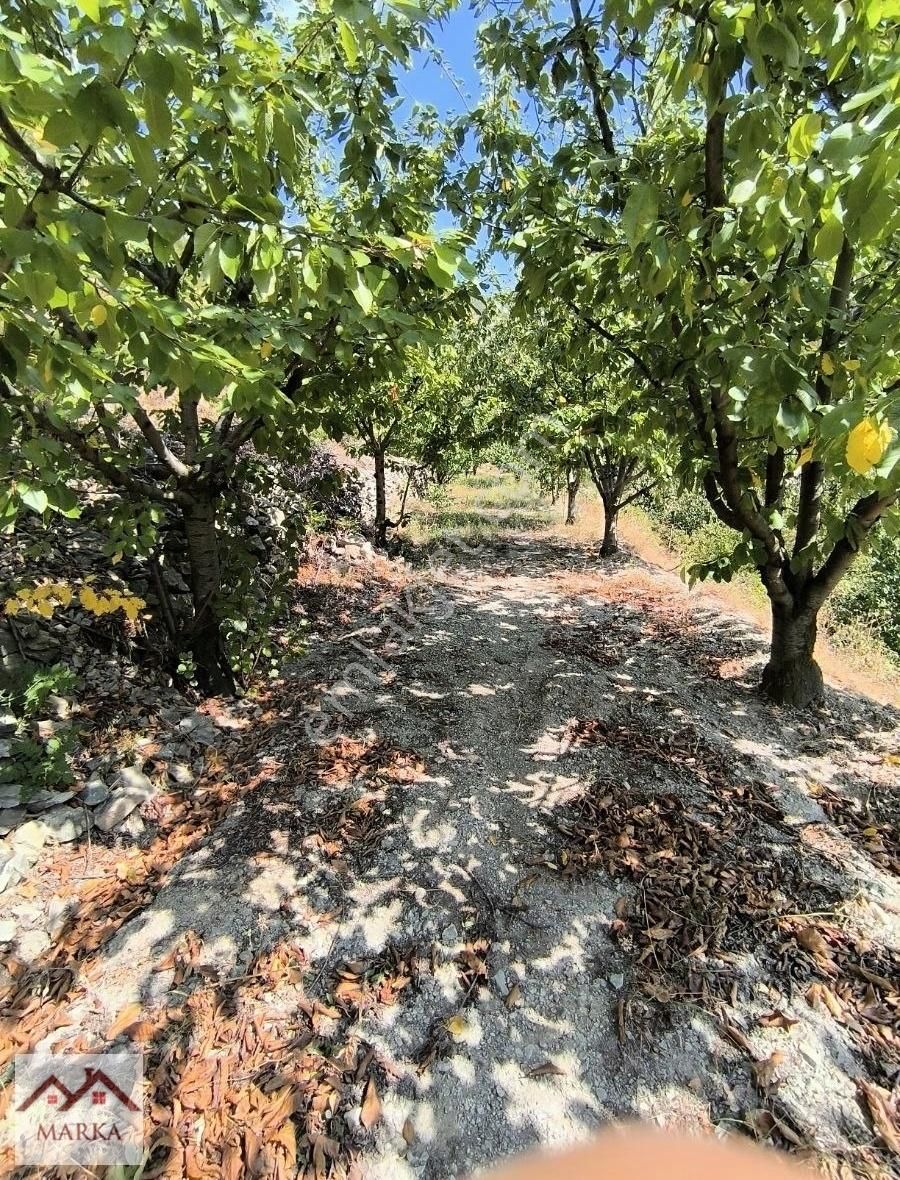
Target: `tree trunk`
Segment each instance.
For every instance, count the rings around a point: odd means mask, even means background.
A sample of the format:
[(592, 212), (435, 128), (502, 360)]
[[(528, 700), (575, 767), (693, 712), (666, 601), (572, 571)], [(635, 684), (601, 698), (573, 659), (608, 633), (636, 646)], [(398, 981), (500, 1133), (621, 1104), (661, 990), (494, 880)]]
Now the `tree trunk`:
[(813, 657), (817, 631), (817, 613), (807, 607), (796, 610), (772, 603), (772, 636), (769, 662), (764, 670), (761, 685), (763, 693), (774, 702), (804, 708), (822, 696), (824, 684), (821, 670)]
[(376, 542), (381, 548), (386, 545), (387, 526), (386, 495), (385, 451), (377, 448), (374, 453), (375, 473), (375, 519), (374, 524), (376, 536)]
[(618, 553), (617, 525), (618, 506), (604, 499), (604, 534), (600, 552), (602, 556), (610, 556)]
[(189, 558), (194, 616), (190, 641), (199, 689), (205, 695), (234, 695), (235, 687), (233, 673), (225, 653), (218, 610), (218, 599), (221, 588), (221, 573), (218, 538), (216, 531), (216, 503), (213, 495), (200, 493), (184, 510), (185, 528)]
[(567, 505), (565, 525), (574, 525), (576, 518), (575, 503), (580, 481), (579, 473), (577, 471), (567, 473)]

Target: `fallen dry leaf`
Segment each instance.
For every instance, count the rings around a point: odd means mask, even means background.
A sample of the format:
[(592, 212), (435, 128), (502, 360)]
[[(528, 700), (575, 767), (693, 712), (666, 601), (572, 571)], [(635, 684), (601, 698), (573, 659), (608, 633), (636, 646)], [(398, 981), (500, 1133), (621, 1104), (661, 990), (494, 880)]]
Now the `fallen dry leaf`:
[(402, 1127), (402, 1136), (408, 1146), (412, 1146), (416, 1138), (414, 1126), (411, 1119), (408, 1116)]
[(140, 1003), (135, 1002), (126, 1006), (109, 1026), (106, 1031), (106, 1039), (111, 1041), (116, 1039), (119, 1035), (141, 1018), (143, 1011)]
[(815, 927), (810, 926), (803, 928), (796, 932), (795, 937), (798, 943), (812, 954), (827, 958), (831, 958), (831, 951), (829, 945), (821, 934)]
[(764, 1088), (769, 1088), (774, 1084), (775, 1074), (778, 1068), (785, 1061), (785, 1054), (777, 1049), (766, 1058), (753, 1063), (752, 1068), (754, 1079), (757, 1085)]
[(520, 985), (516, 982), (510, 989), (504, 1000), (505, 1006), (509, 1009), (519, 1006), (523, 1001), (523, 993)]
[(382, 1104), (373, 1078), (370, 1076), (366, 1085), (360, 1111), (360, 1122), (366, 1129), (370, 1129), (380, 1121), (382, 1114)]
[(876, 1084), (864, 1079), (858, 1079), (857, 1084), (865, 1099), (875, 1131), (889, 1149), (896, 1155), (900, 1155), (900, 1109), (897, 1097)]
[(552, 1076), (562, 1076), (565, 1072), (550, 1060), (527, 1071), (528, 1078), (538, 1078)]
[(759, 1019), (759, 1024), (764, 1027), (775, 1028), (779, 1028), (788, 1031), (793, 1027), (799, 1023), (798, 1019), (789, 1016), (779, 1009), (770, 1013), (762, 1015)]
[(824, 984), (818, 983), (813, 983), (806, 992), (806, 999), (813, 1008), (818, 1004), (827, 1008), (836, 1019), (843, 1019), (845, 1014), (843, 1006), (831, 988)]

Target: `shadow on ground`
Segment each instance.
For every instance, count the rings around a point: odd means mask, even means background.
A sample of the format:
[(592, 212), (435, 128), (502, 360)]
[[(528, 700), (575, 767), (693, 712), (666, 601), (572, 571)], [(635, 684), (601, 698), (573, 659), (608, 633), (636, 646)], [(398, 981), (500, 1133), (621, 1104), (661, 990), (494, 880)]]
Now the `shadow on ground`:
[(73, 914), (44, 959), (18, 972), (2, 1011), (13, 1040), (90, 1048), (110, 1040), (142, 1044), (148, 1065), (150, 1175), (341, 1174), (356, 1158), (369, 1176), (458, 1176), (530, 1147), (578, 1141), (611, 1119), (634, 1116), (681, 1128), (734, 1130), (849, 1164), (861, 1175), (888, 1175), (889, 1159), (865, 1086), (890, 1088), (897, 1073), (897, 847), (886, 808), (898, 774), (885, 756), (896, 742), (897, 712), (832, 689), (823, 710), (803, 715), (770, 707), (754, 693), (765, 642), (747, 622), (689, 604), (675, 580), (625, 554), (601, 566), (585, 546), (510, 534), (466, 550), (422, 550), (407, 585), (322, 624), (316, 643), (279, 686), (229, 762), (208, 775), (209, 815), (184, 850), (165, 840)]

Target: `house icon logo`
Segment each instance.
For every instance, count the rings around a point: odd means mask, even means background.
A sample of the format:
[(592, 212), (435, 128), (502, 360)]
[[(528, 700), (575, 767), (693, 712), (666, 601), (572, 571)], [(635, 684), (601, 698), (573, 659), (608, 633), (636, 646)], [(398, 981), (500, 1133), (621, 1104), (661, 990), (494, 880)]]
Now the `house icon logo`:
[(25, 1054), (16, 1059), (15, 1092), (10, 1116), (15, 1137), (17, 1163), (26, 1164), (140, 1163), (143, 1155), (143, 1122), (141, 1100), (142, 1059), (139, 1053), (112, 1053), (108, 1054)]
[(87, 1069), (81, 1086), (73, 1092), (69, 1091), (65, 1084), (52, 1072), (34, 1090), (16, 1110), (22, 1112), (27, 1110), (37, 1101), (43, 1098), (47, 1106), (56, 1107), (59, 1113), (68, 1111), (89, 1094), (91, 1104), (95, 1106), (106, 1106), (107, 1097), (115, 1098), (122, 1106), (135, 1113), (139, 1108), (125, 1092), (101, 1069)]

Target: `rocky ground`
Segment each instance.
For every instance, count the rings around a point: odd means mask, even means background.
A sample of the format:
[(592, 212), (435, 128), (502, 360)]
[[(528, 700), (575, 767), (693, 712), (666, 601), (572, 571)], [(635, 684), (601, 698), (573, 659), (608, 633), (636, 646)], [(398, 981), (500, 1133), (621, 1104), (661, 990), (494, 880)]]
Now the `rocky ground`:
[(900, 1158), (900, 902), (897, 818), (900, 742), (897, 711), (831, 687), (825, 709), (805, 716), (769, 707), (754, 695), (764, 640), (748, 622), (688, 594), (674, 577), (627, 555), (601, 566), (587, 545), (510, 529), (477, 545), (432, 552), (430, 561), (386, 562), (358, 541), (312, 550), (298, 589), (317, 626), (283, 678), (235, 705), (173, 706), (135, 717), (125, 759), (121, 716), (104, 754), (66, 802), (21, 816), (6, 840), (17, 862), (6, 883), (5, 1077), (12, 1054), (31, 1046), (141, 1045), (146, 1060), (148, 1176), (339, 1175), (355, 1170), (371, 1177), (449, 1177), (477, 1171), (521, 1150), (583, 1139), (609, 1120), (635, 1116), (667, 1126), (748, 1135), (814, 1159), (831, 1175), (888, 1177)]

